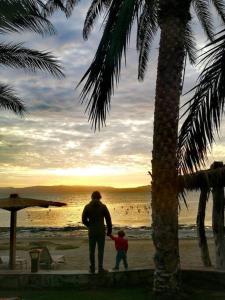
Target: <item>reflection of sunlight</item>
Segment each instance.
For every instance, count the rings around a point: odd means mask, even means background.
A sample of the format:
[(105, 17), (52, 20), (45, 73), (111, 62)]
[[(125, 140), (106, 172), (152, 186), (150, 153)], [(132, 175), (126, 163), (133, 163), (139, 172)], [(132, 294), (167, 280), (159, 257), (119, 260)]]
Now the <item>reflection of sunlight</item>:
[(126, 172), (125, 168), (121, 167), (103, 166), (90, 166), (92, 167), (76, 168), (58, 169), (48, 170), (48, 173), (51, 174), (65, 176), (92, 176), (111, 175), (115, 175), (122, 174)]

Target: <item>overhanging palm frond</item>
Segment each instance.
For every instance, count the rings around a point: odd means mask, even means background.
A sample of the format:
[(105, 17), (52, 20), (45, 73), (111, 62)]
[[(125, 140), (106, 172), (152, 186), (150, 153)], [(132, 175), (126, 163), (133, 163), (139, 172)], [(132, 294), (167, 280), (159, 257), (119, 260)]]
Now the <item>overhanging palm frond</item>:
[(184, 44), (186, 52), (187, 52), (189, 60), (192, 65), (195, 65), (197, 59), (196, 56), (196, 44), (191, 27), (189, 22), (186, 27), (185, 34)]
[(47, 16), (51, 16), (56, 10), (61, 10), (68, 18), (72, 13), (73, 9), (75, 6), (80, 0), (47, 0), (43, 9), (42, 12), (45, 17)]
[(114, 84), (119, 82), (120, 75), (122, 55), (126, 53), (127, 45), (129, 41), (132, 26), (142, 1), (140, 0), (113, 0), (109, 10), (108, 16), (102, 38), (93, 61), (91, 65), (80, 81), (79, 85), (86, 80), (81, 95), (81, 101), (87, 103), (86, 110), (89, 114), (89, 120), (94, 128), (94, 129), (99, 128), (105, 124), (107, 110), (109, 110), (111, 97), (114, 91)]
[(224, 24), (225, 22), (225, 5), (224, 0), (211, 0), (217, 12), (221, 18), (223, 22)]
[(14, 113), (22, 116), (25, 112), (26, 110), (24, 105), (22, 101), (19, 97), (17, 97), (13, 89), (7, 85), (1, 84), (0, 85), (0, 109), (9, 110), (13, 111)]
[(140, 17), (138, 22), (137, 37), (137, 49), (139, 53), (138, 79), (143, 80), (144, 78), (147, 66), (148, 60), (151, 44), (157, 31), (158, 27), (158, 0), (149, 0), (148, 2), (146, 1), (143, 8), (142, 13)]
[(112, 0), (93, 0), (91, 5), (87, 13), (84, 24), (83, 32), (83, 36), (85, 40), (89, 38), (88, 37), (93, 27), (94, 23), (97, 18), (102, 12), (105, 9), (109, 8), (110, 4), (111, 4)]
[(69, 17), (72, 13), (73, 10), (76, 5), (81, 0), (67, 0), (66, 3), (65, 8), (66, 6), (66, 15)]
[(218, 132), (224, 110), (225, 96), (225, 31), (224, 29), (216, 39), (205, 47), (202, 49), (207, 49), (201, 61), (207, 64), (199, 76), (197, 85), (194, 88), (195, 94), (185, 105), (187, 108), (183, 116), (186, 118), (180, 130), (178, 148), (178, 153), (181, 170), (185, 173), (196, 171), (205, 163), (207, 151), (211, 149), (212, 144), (214, 140), (215, 130)]
[(50, 21), (43, 16), (39, 10), (40, 6), (42, 2), (41, 1), (27, 0), (1, 0), (0, 5), (0, 32), (1, 34), (9, 32), (19, 32), (25, 30), (30, 30), (37, 33), (44, 35), (45, 34), (54, 34), (54, 28)]
[(14, 68), (22, 68), (33, 72), (38, 69), (49, 72), (52, 75), (59, 78), (64, 76), (60, 66), (55, 57), (51, 53), (47, 52), (43, 52), (35, 50), (25, 48), (20, 44), (12, 44), (0, 43), (0, 64)]
[(210, 9), (210, 1), (208, 0), (193, 0), (192, 3), (192, 5), (198, 18), (200, 23), (208, 38), (211, 40), (213, 39), (213, 32), (214, 34), (213, 26), (212, 15)]

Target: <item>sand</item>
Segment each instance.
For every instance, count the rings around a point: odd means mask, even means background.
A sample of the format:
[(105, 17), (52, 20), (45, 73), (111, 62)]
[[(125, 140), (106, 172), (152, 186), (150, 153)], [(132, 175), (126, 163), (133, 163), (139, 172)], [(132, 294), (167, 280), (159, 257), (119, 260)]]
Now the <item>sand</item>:
[[(88, 256), (88, 242), (87, 238), (78, 238), (71, 236), (66, 237), (42, 238), (33, 239), (29, 238), (17, 239), (17, 256), (26, 257), (29, 264), (30, 259), (29, 256), (29, 249), (31, 248), (32, 242), (42, 242), (46, 243), (49, 249), (52, 254), (63, 255), (65, 256), (66, 263), (58, 265), (57, 269), (66, 270), (87, 270), (89, 265)], [(129, 240), (128, 258), (129, 268), (153, 268), (153, 261), (154, 249), (152, 241), (147, 239), (143, 240), (136, 239), (132, 240)], [(190, 240), (180, 240), (180, 247), (181, 267), (191, 269), (202, 268), (203, 266), (201, 261), (200, 252), (198, 245), (198, 242), (195, 238)], [(106, 243), (104, 264), (105, 268), (110, 269), (114, 266), (116, 253), (114, 246), (114, 242), (107, 238)], [(8, 255), (8, 240), (4, 238), (5, 239), (0, 239), (0, 255)], [(215, 259), (214, 254), (213, 240), (209, 239), (209, 244), (210, 253), (213, 264)]]

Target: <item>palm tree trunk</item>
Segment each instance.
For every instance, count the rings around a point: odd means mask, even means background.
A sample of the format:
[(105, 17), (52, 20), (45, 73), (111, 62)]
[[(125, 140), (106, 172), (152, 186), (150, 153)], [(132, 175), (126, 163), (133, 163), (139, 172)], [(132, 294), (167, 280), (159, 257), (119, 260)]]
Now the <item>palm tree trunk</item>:
[(216, 262), (216, 268), (218, 269), (225, 270), (225, 249), (224, 228), (224, 189), (222, 186), (221, 188), (215, 187), (217, 188), (213, 188), (213, 216), (212, 220), (213, 226), (213, 230), (215, 246)]
[(189, 13), (190, 5), (185, 7), (188, 1), (174, 0), (161, 0), (161, 14), (160, 23), (161, 33), (156, 88), (154, 124), (153, 149), (152, 172), (152, 216), (153, 240), (156, 252), (154, 259), (155, 264), (154, 285), (154, 291), (158, 294), (165, 295), (165, 299), (168, 299), (168, 294), (175, 294), (179, 289), (179, 272), (180, 266), (178, 236), (178, 192), (177, 183), (178, 179), (177, 162), (177, 150), (179, 107), (183, 66), (185, 54), (184, 49), (184, 39), (185, 27), (190, 17)]
[(209, 252), (206, 235), (205, 234), (205, 223), (204, 225), (205, 220), (205, 216), (206, 204), (208, 196), (208, 190), (206, 189), (201, 189), (201, 191), (199, 201), (197, 219), (197, 230), (199, 242), (199, 246), (201, 251), (201, 256), (203, 264), (205, 267), (209, 267), (212, 265), (211, 262)]
[[(215, 246), (216, 264), (216, 268), (218, 269), (225, 270), (225, 252), (224, 221), (224, 203), (225, 205), (224, 196), (224, 187), (215, 185), (212, 190), (213, 200), (212, 226), (213, 230)], [(211, 167), (212, 169), (219, 168), (224, 166), (222, 162), (214, 162)]]

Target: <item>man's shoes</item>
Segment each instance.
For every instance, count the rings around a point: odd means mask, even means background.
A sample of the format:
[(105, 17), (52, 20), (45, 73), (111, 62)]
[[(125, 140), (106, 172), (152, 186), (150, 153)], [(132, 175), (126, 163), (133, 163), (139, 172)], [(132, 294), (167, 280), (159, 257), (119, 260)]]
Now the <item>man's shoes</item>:
[(89, 269), (89, 273), (94, 274), (95, 274), (95, 268), (91, 267)]
[(113, 269), (114, 271), (118, 271), (120, 269), (118, 267), (114, 267)]
[(101, 274), (108, 273), (108, 270), (107, 270), (103, 268), (99, 268), (98, 273)]

